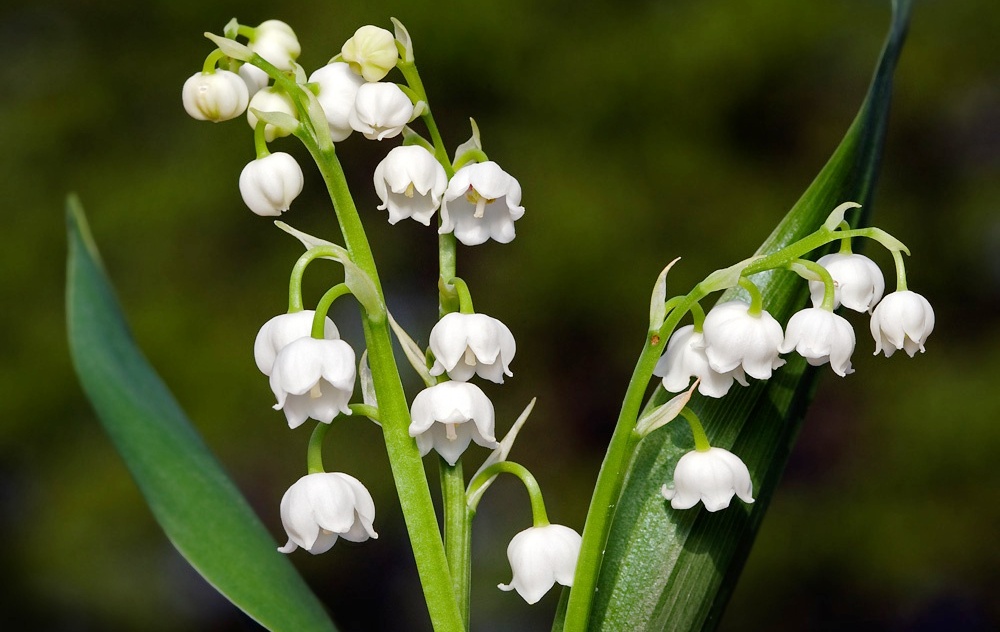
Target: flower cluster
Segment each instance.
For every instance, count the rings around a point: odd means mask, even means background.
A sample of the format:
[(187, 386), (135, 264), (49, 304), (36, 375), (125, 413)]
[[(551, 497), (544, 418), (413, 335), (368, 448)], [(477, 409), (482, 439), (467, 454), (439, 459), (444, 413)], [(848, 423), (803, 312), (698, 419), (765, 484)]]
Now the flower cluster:
[[(702, 396), (724, 398), (735, 382), (748, 387), (747, 376), (766, 381), (786, 361), (779, 356), (795, 351), (814, 367), (826, 364), (840, 377), (852, 373), (851, 360), (857, 338), (848, 320), (833, 311), (839, 306), (871, 315), (870, 327), (875, 343), (875, 354), (883, 350), (887, 357), (902, 348), (912, 357), (924, 344), (934, 327), (934, 313), (926, 298), (907, 289), (900, 253), (906, 248), (883, 232), (863, 234), (880, 241), (893, 252), (897, 267), (898, 289), (883, 298), (885, 283), (881, 270), (870, 258), (850, 252), (851, 232), (836, 232), (831, 226), (843, 225), (843, 210), (858, 205), (847, 203), (837, 208), (817, 234), (817, 246), (841, 238), (841, 252), (820, 257), (816, 263), (790, 257), (783, 265), (808, 279), (812, 305), (793, 314), (784, 329), (763, 307), (761, 295), (741, 268), (738, 284), (747, 289), (752, 301), (734, 300), (719, 303), (705, 315), (695, 301), (691, 309), (695, 322), (674, 331), (652, 374), (662, 377), (663, 389), (676, 394), (688, 389), (692, 379)], [(680, 458), (675, 468), (673, 487), (664, 485), (662, 493), (674, 509), (688, 509), (701, 501), (710, 512), (727, 507), (735, 494), (746, 503), (753, 503), (751, 478), (748, 467), (733, 453), (710, 445), (694, 412), (683, 408), (696, 440), (696, 449)], [(670, 419), (645, 424), (654, 429)]]

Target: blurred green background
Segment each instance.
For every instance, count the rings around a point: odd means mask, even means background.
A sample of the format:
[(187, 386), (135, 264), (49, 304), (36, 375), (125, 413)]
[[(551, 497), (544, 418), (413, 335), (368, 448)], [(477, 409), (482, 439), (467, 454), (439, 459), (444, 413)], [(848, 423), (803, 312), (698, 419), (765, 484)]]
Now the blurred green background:
[[(217, 31), (234, 15), (247, 25), (278, 17), (296, 28), (307, 71), (323, 65), (359, 25), (399, 18), (408, 26), (438, 122), (452, 147), (469, 137), (468, 116), (476, 117), (489, 155), (521, 181), (526, 211), (514, 243), (460, 250), (459, 272), (472, 286), (478, 310), (503, 318), (519, 340), (514, 379), (491, 389), (502, 433), (533, 395), (540, 400), (513, 454), (539, 477), (553, 520), (580, 528), (600, 459), (644, 331), (649, 288), (665, 262), (682, 255), (670, 281), (682, 291), (716, 267), (747, 257), (806, 187), (846, 130), (863, 96), (888, 20), (887, 0), (829, 0), (552, 2), (238, 2), (39, 1), (0, 8), (0, 131), (4, 212), (0, 453), (0, 628), (15, 630), (253, 630), (255, 626), (209, 588), (170, 547), (93, 415), (72, 373), (64, 335), (64, 196), (78, 191), (138, 341), (276, 538), (285, 542), (276, 506), (285, 488), (303, 473), (307, 428), (289, 431), (251, 357), (257, 327), (285, 308), (287, 275), (301, 247), (241, 204), (236, 178), (253, 153), (251, 129), (240, 120), (221, 125), (194, 122), (181, 109), (180, 88), (212, 49), (202, 32)], [(924, 356), (873, 358), (866, 319), (849, 316), (858, 328), (857, 373), (843, 380), (826, 374), (726, 618), (723, 630), (987, 630), (1000, 624), (993, 588), (1000, 579), (997, 450), (1000, 446), (1000, 333), (997, 329), (1000, 279), (1000, 4), (992, 0), (919, 1), (901, 62), (874, 220), (910, 246), (909, 283), (934, 304), (938, 323)], [(377, 428), (348, 420), (329, 433), (327, 465), (362, 478), (377, 500), (379, 541), (293, 558), (344, 630), (429, 630)], [(355, 135), (339, 148), (375, 249), (391, 309), (416, 338), (424, 341), (435, 317), (435, 235), (412, 221), (390, 228), (370, 185), (373, 167), (396, 141), (373, 143)], [(474, 525), (473, 630), (547, 630), (558, 591), (533, 608), (494, 586), (510, 580), (505, 544), (531, 520), (526, 497), (516, 483), (501, 480), (483, 502)], [(335, 226), (315, 168), (306, 167), (307, 188), (283, 219), (302, 230), (332, 237)], [(358, 320), (345, 303), (334, 315), (346, 338), (360, 348)], [(337, 272), (310, 277), (313, 301)], [(294, 141), (274, 146), (307, 159)], [(888, 269), (890, 258), (869, 250)]]

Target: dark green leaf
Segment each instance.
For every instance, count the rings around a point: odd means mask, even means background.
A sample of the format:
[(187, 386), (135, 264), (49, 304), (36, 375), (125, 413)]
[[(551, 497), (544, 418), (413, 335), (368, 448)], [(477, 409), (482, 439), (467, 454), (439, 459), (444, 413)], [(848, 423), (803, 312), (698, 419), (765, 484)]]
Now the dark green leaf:
[(104, 271), (79, 201), (70, 197), (67, 208), (69, 252), (68, 261), (67, 304), (69, 342), (77, 374), (100, 419), (169, 539), (190, 564), (224, 596), (269, 630), (330, 631), (335, 629), (324, 609), (286, 557), (276, 551), (276, 542), (235, 487), (135, 344)]
[[(715, 628), (781, 474), (815, 386), (817, 372), (797, 356), (790, 356), (787, 363), (771, 380), (733, 391), (722, 401), (696, 396), (689, 405), (699, 414), (714, 445), (730, 449), (746, 461), (755, 484), (756, 502), (749, 506), (736, 501), (726, 510), (712, 514), (702, 509), (674, 511), (660, 494), (660, 486), (671, 479), (677, 460), (694, 445), (688, 425), (674, 422), (648, 436), (640, 447), (616, 511), (602, 568), (589, 626), (592, 630), (694, 630)], [(845, 201), (858, 201), (864, 208), (847, 216), (853, 227), (866, 224), (882, 150), (889, 109), (892, 77), (908, 24), (910, 0), (895, 1), (891, 29), (869, 91), (857, 117), (825, 167), (757, 253), (771, 253), (817, 229), (836, 206)], [(807, 285), (790, 272), (771, 272), (753, 277), (764, 294), (767, 309), (782, 322), (807, 303)], [(659, 388), (652, 403), (660, 404), (668, 398)]]

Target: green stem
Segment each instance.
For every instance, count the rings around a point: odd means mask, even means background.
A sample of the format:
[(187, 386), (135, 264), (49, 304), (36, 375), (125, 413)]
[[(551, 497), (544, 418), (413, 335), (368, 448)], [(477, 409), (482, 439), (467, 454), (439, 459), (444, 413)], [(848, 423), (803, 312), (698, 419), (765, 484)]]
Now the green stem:
[(823, 300), (820, 307), (828, 311), (833, 311), (835, 300), (835, 285), (832, 277), (827, 269), (815, 262), (804, 259), (799, 259), (790, 263), (788, 267), (800, 266), (810, 271), (814, 274), (819, 277), (824, 284), (824, 293)]
[(451, 574), (453, 594), (466, 627), (469, 626), (471, 573), (471, 524), (472, 514), (465, 501), (466, 497), (465, 484), (461, 459), (452, 467), (443, 458), (439, 458), (439, 465), (444, 513), (444, 533), (445, 549)]
[(326, 471), (322, 459), (322, 444), (327, 433), (330, 428), (330, 424), (321, 422), (317, 422), (310, 438), (307, 450), (307, 470), (309, 474), (322, 473)]
[(380, 422), (379, 412), (377, 408), (373, 406), (364, 404), (348, 404), (352, 415), (363, 416), (373, 420), (373, 421)]
[(697, 333), (701, 333), (703, 329), (703, 325), (705, 317), (705, 313), (699, 302), (695, 302), (690, 305), (690, 310), (693, 320), (693, 331)]
[[(542, 527), (550, 524), (547, 515), (540, 487), (534, 477), (527, 468), (517, 463), (509, 461), (502, 461), (492, 465), (481, 472), (470, 482), (467, 497), (474, 497), (477, 490), (485, 484), (493, 477), (502, 473), (508, 473), (517, 476), (522, 482), (528, 493), (531, 504), (534, 527)], [(474, 512), (482, 496), (480, 495), (478, 499), (470, 508)]]
[(902, 252), (898, 250), (892, 250), (891, 252), (895, 263), (897, 283), (896, 292), (907, 291), (907, 282), (904, 262), (902, 256)]
[(256, 158), (260, 159), (270, 155), (270, 152), (267, 145), (265, 131), (267, 124), (262, 120), (259, 119), (254, 129), (254, 139)]
[[(422, 461), (414, 440), (409, 435), (409, 410), (393, 354), (388, 318), (376, 323), (364, 317), (362, 321), (377, 398), (385, 444), (430, 617), (436, 631), (464, 631), (463, 620), (452, 593), (450, 573)], [(339, 161), (332, 145), (324, 147), (308, 136), (304, 142), (317, 163), (333, 202), (337, 219), (352, 261), (368, 275), (381, 298), (383, 294), (373, 255)]]
[(638, 443), (634, 429), (653, 370), (661, 354), (665, 343), (682, 317), (709, 292), (699, 283), (670, 310), (660, 330), (648, 335), (629, 383), (609, 446), (600, 470), (586, 518), (580, 554), (567, 608), (564, 628), (564, 632), (586, 632), (595, 589), (602, 562), (611, 523), (628, 468), (628, 464)]
[(711, 448), (708, 438), (700, 421), (694, 411), (685, 406), (680, 413), (688, 423), (692, 431), (696, 451), (705, 452)]
[(460, 307), (459, 311), (463, 314), (473, 314), (475, 313), (470, 291), (464, 280), (457, 276), (453, 276), (450, 284), (454, 287), (458, 294)]
[(311, 334), (312, 337), (321, 340), (325, 338), (325, 320), (330, 307), (335, 300), (340, 297), (351, 293), (346, 283), (340, 283), (328, 290), (321, 298), (316, 308), (312, 325)]
[(221, 50), (217, 49), (208, 55), (203, 65), (202, 73), (213, 74), (216, 70), (217, 63), (226, 56)]
[[(332, 258), (338, 254), (338, 246), (330, 246), (328, 247), (315, 247), (308, 250), (296, 261), (291, 272), (289, 282), (289, 306), (288, 313), (303, 311), (302, 286), (302, 280), (307, 267), (315, 260), (321, 258)], [(340, 249), (341, 254), (344, 249)]]
[(756, 285), (745, 276), (741, 276), (739, 280), (739, 285), (749, 294), (751, 301), (747, 313), (755, 318), (759, 318), (763, 310), (763, 298), (759, 289)]

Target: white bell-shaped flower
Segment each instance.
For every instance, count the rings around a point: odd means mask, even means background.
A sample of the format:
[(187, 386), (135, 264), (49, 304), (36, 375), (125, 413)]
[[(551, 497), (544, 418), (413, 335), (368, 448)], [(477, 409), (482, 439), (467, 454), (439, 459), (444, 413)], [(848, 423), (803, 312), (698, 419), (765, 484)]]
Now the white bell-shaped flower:
[[(884, 277), (879, 267), (869, 258), (859, 254), (849, 254), (836, 253), (823, 256), (816, 262), (829, 272), (834, 281), (834, 309), (842, 305), (847, 308), (859, 312), (870, 312), (882, 297), (885, 286)], [(825, 285), (819, 281), (808, 281), (813, 305), (819, 307), (823, 301)]]
[(510, 584), (499, 584), (498, 588), (505, 591), (515, 590), (529, 604), (535, 604), (556, 583), (566, 586), (572, 585), (582, 540), (581, 536), (571, 528), (562, 525), (551, 524), (541, 527), (531, 527), (515, 535), (508, 546), (507, 554), (514, 575)]
[(301, 51), (301, 47), (296, 35), (289, 25), (279, 20), (267, 20), (255, 28), (248, 44), (249, 49), (262, 57), (280, 70), (287, 71), (292, 69), (294, 60), (298, 58)]
[(394, 35), (385, 29), (371, 25), (366, 25), (359, 28), (352, 37), (345, 42), (341, 51), (343, 59), (350, 64), (352, 71), (362, 76), (365, 81), (372, 82), (381, 81), (396, 64), (398, 59), (398, 52)]
[(495, 448), (499, 445), (494, 435), (495, 414), (493, 404), (478, 386), (469, 383), (449, 381), (441, 383), (423, 390), (416, 395), (411, 406), (411, 422), (408, 435), (415, 438), (421, 456), (427, 455), (433, 447), (451, 466), (455, 464), (472, 441), (485, 448)]
[(255, 94), (269, 85), (270, 78), (265, 71), (249, 63), (245, 63), (239, 67), (238, 74), (243, 80), (247, 87), (249, 95), (252, 98)]
[(929, 302), (921, 295), (908, 290), (890, 293), (876, 306), (872, 315), (870, 327), (876, 346), (874, 354), (884, 351), (886, 357), (890, 357), (896, 350), (903, 349), (912, 358), (917, 351), (924, 352), (924, 343), (933, 330), (935, 322), (934, 312)]
[(239, 178), (239, 186), (242, 198), (251, 211), (261, 216), (279, 216), (290, 207), (291, 202), (302, 192), (304, 184), (304, 176), (301, 168), (292, 156), (283, 152), (276, 152), (264, 157), (253, 160), (244, 167)]
[(778, 357), (778, 349), (784, 338), (780, 324), (764, 309), (758, 317), (748, 314), (749, 304), (738, 300), (720, 304), (711, 309), (706, 316), (703, 327), (706, 354), (711, 368), (720, 373), (727, 373), (741, 366), (747, 375), (761, 380), (770, 378), (772, 371), (786, 363)]
[(737, 496), (746, 503), (753, 503), (751, 478), (747, 467), (739, 457), (724, 449), (712, 447), (705, 451), (692, 450), (681, 457), (676, 465), (673, 478), (673, 488), (663, 485), (661, 492), (664, 498), (671, 501), (671, 506), (677, 510), (689, 509), (702, 500), (707, 511), (714, 512), (728, 507), (733, 496)]
[(829, 362), (833, 371), (842, 377), (854, 372), (850, 359), (855, 347), (855, 333), (849, 322), (840, 316), (819, 306), (798, 311), (790, 319), (786, 327), (784, 340), (779, 350), (782, 354), (794, 350), (807, 360), (810, 365), (817, 366)]
[(319, 85), (317, 98), (324, 112), (333, 142), (343, 141), (354, 131), (349, 120), (350, 114), (353, 110), (358, 89), (365, 83), (364, 79), (350, 69), (349, 65), (343, 62), (334, 62), (316, 70), (309, 78), (309, 82)]
[(328, 551), (340, 537), (353, 542), (361, 542), (378, 537), (373, 528), (375, 508), (371, 495), (362, 483), (353, 477), (342, 473), (313, 473), (302, 477), (285, 492), (280, 503), (280, 516), (289, 541), (277, 551), (288, 554), (301, 547), (313, 554), (318, 554)]
[(705, 350), (704, 333), (695, 332), (693, 325), (687, 325), (676, 330), (672, 335), (663, 354), (654, 369), (653, 374), (662, 377), (663, 388), (669, 392), (678, 393), (687, 390), (692, 378), (701, 378), (698, 390), (703, 395), (715, 398), (721, 398), (727, 394), (735, 380), (743, 386), (747, 384), (742, 366), (738, 366), (729, 372), (723, 373), (715, 371), (710, 367)]
[(395, 83), (367, 83), (359, 87), (356, 96), (354, 106), (348, 117), (349, 126), (371, 140), (381, 140), (398, 136), (413, 116), (413, 103)]
[(277, 400), (274, 410), (283, 409), (290, 428), (297, 428), (309, 417), (325, 423), (331, 423), (338, 413), (350, 414), (349, 402), (354, 388), (356, 373), (356, 364), (354, 350), (343, 340), (321, 340), (305, 336), (295, 340), (283, 347), (277, 355), (271, 370), (270, 385)]
[(516, 352), (516, 343), (508, 327), (498, 320), (484, 314), (448, 313), (432, 329), (428, 344), (436, 360), (430, 371), (431, 376), (438, 376), (446, 372), (451, 380), (468, 381), (474, 374), (496, 383), (503, 383), (504, 375), (513, 376), (508, 367)]
[(470, 246), (484, 243), (491, 238), (500, 243), (510, 243), (515, 237), (514, 222), (524, 216), (524, 207), (520, 206), (521, 198), (521, 188), (517, 180), (501, 169), (494, 161), (466, 165), (458, 170), (452, 178), (445, 193), (441, 209), (442, 224), (439, 230), (441, 234), (453, 232), (458, 240), (465, 245)]
[(429, 227), (431, 218), (440, 206), (442, 196), (448, 184), (447, 176), (441, 164), (423, 147), (414, 145), (394, 147), (377, 166), (374, 173), (374, 184), (376, 192), (382, 203), (377, 208), (381, 210), (388, 210), (388, 222), (394, 224), (405, 218), (411, 218)]
[(198, 72), (186, 80), (182, 89), (182, 102), (187, 113), (195, 119), (219, 122), (239, 117), (248, 107), (249, 93), (246, 84), (236, 73), (224, 70), (217, 70), (211, 73)]
[[(256, 128), (258, 117), (254, 114), (253, 109), (262, 112), (279, 112), (297, 119), (297, 114), (294, 104), (286, 93), (274, 87), (267, 87), (256, 92), (250, 100), (247, 113), (247, 121), (251, 128)], [(265, 140), (270, 143), (276, 138), (288, 136), (293, 131), (277, 127), (271, 124), (266, 124), (264, 131)]]
[[(261, 327), (255, 339), (254, 346), (254, 356), (257, 367), (266, 376), (270, 376), (277, 355), (288, 344), (297, 339), (310, 336), (315, 314), (315, 310), (305, 310), (297, 312), (281, 314), (270, 319)], [(339, 339), (339, 332), (336, 326), (330, 318), (326, 316), (324, 324), (324, 338), (330, 340)]]

